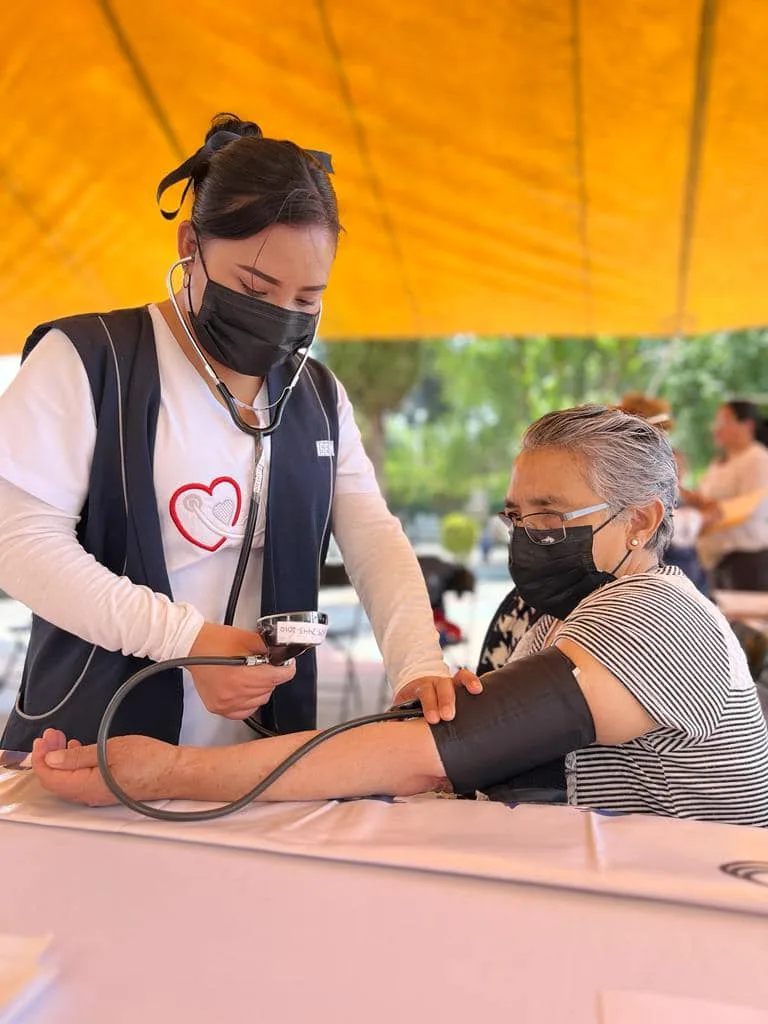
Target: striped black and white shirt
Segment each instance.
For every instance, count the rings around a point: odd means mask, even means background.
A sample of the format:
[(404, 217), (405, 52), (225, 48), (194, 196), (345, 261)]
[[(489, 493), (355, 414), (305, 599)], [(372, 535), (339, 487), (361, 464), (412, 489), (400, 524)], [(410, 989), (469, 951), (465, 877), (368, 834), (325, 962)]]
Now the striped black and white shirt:
[(595, 744), (566, 756), (568, 802), (574, 805), (768, 827), (768, 731), (743, 651), (724, 617), (676, 567), (663, 567), (647, 573), (624, 576), (586, 597), (561, 624), (547, 615), (522, 639), (512, 658), (535, 654), (554, 639), (567, 638), (586, 650), (629, 690), (659, 726), (646, 735), (615, 746)]

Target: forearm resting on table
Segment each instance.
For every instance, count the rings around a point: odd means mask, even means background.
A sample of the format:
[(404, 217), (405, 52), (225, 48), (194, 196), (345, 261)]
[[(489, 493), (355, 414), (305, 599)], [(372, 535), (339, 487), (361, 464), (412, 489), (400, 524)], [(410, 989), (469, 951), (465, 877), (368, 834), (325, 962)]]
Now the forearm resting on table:
[[(407, 796), (444, 787), (445, 776), (429, 726), (422, 719), (404, 722), (386, 722), (363, 726), (331, 738), (302, 758), (274, 783), (259, 799), (266, 801), (314, 800), (375, 795)], [(244, 795), (316, 733), (304, 732), (223, 748), (179, 748), (176, 764), (169, 776), (170, 792), (163, 792), (163, 797), (209, 801), (232, 801)]]

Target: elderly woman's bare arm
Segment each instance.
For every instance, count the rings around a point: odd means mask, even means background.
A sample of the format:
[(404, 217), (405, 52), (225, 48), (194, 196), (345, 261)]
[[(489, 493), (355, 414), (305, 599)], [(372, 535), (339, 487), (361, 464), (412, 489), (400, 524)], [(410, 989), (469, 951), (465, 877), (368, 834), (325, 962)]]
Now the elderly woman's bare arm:
[[(358, 727), (328, 740), (300, 760), (265, 792), (263, 800), (306, 800), (366, 796), (373, 794), (406, 796), (434, 789), (444, 774), (430, 728), (422, 719), (403, 722), (387, 722)], [(315, 733), (299, 733), (228, 748), (182, 749), (172, 796), (218, 801), (232, 800), (244, 794)]]
[(658, 725), (639, 702), (617, 678), (591, 654), (573, 640), (561, 639), (556, 642), (556, 647), (571, 660), (578, 670), (577, 681), (594, 720), (596, 743), (608, 745), (621, 744), (651, 731)]
[[(443, 786), (444, 773), (430, 727), (422, 720), (365, 725), (330, 739), (302, 758), (259, 798), (266, 801), (312, 800), (373, 795), (411, 795)], [(316, 733), (304, 732), (227, 747), (200, 748), (177, 747), (144, 737), (120, 737), (109, 741), (108, 754), (111, 768), (120, 785), (136, 800), (172, 798), (230, 802), (245, 794)], [(48, 730), (35, 744), (32, 763), (44, 787), (66, 799), (93, 805), (116, 802), (101, 779), (94, 746), (69, 748), (62, 732)]]

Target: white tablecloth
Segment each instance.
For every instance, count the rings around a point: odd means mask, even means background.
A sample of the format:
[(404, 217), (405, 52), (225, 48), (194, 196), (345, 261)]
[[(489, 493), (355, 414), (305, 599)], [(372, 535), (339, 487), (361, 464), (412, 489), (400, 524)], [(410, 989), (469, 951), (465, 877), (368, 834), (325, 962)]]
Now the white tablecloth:
[[(439, 799), (428, 795), (403, 801), (369, 800), (258, 804), (223, 819), (199, 823), (164, 822), (145, 818), (121, 807), (87, 808), (63, 802), (43, 791), (32, 773), (0, 768), (0, 822), (41, 824), (47, 827), (110, 832), (280, 854), (477, 877), (757, 913), (768, 917), (768, 829), (674, 820), (650, 815), (602, 814), (569, 807), (521, 805)], [(179, 803), (177, 809), (207, 807), (203, 804)]]
[(601, 989), (640, 989), (768, 1008), (768, 927), (761, 917), (493, 882), (122, 836), (0, 824), (0, 862), (6, 887), (0, 905), (0, 931), (34, 934), (52, 933), (59, 974), (27, 1024), (243, 1024), (261, 1021), (271, 1024), (384, 1024), (510, 1022), (528, 1024), (593, 1024)]
[[(590, 827), (582, 832), (592, 850), (574, 844), (574, 822), (598, 817), (566, 809), (491, 807), (453, 801), (400, 805), (366, 801), (352, 804), (264, 806), (207, 828), (169, 826), (181, 843), (161, 836), (165, 826), (140, 820), (121, 810), (66, 809), (51, 828), (57, 807), (44, 798), (11, 803), (7, 791), (0, 828), (0, 869), (6, 886), (0, 905), (0, 932), (35, 935), (50, 933), (59, 978), (26, 1020), (31, 1024), (127, 1024), (131, 1022), (222, 1022), (407, 1024), (510, 1020), (520, 1024), (597, 1022), (600, 995), (607, 990), (642, 990), (768, 1009), (768, 888), (721, 874), (715, 866), (721, 856), (752, 861), (763, 848), (764, 831), (662, 821), (671, 849), (665, 850), (653, 818), (602, 819), (624, 831), (623, 860), (634, 850), (635, 864), (614, 864), (623, 881), (608, 896), (571, 889), (590, 863), (611, 863), (611, 832)], [(666, 876), (658, 896), (639, 900), (628, 894), (647, 860), (649, 876)], [(537, 862), (535, 886), (501, 879), (499, 863), (520, 878), (529, 862)], [(703, 888), (695, 866), (708, 860), (714, 864), (711, 889)], [(691, 872), (699, 905), (674, 905), (669, 899), (685, 899)], [(703, 902), (732, 902), (741, 912), (703, 906)], [(575, 872), (564, 889), (563, 864)], [(429, 851), (434, 864), (414, 867)], [(628, 830), (639, 825), (635, 844)]]

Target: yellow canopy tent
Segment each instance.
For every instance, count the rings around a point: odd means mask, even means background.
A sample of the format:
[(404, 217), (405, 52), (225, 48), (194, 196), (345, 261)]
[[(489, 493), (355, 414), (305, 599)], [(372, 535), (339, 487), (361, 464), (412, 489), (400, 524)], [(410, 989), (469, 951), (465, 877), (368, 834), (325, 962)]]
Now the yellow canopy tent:
[(345, 231), (323, 321), (326, 337), (391, 337), (469, 332), (670, 334), (768, 322), (768, 130), (768, 7), (760, 0), (412, 0), (289, 0), (279, 5), (256, 0), (41, 0), (4, 5), (0, 21), (0, 351), (17, 352), (32, 325), (54, 316), (161, 298), (165, 271), (174, 253), (175, 227), (161, 220), (153, 200), (160, 177), (199, 146), (211, 114), (226, 109), (260, 122), (266, 133), (332, 152)]

